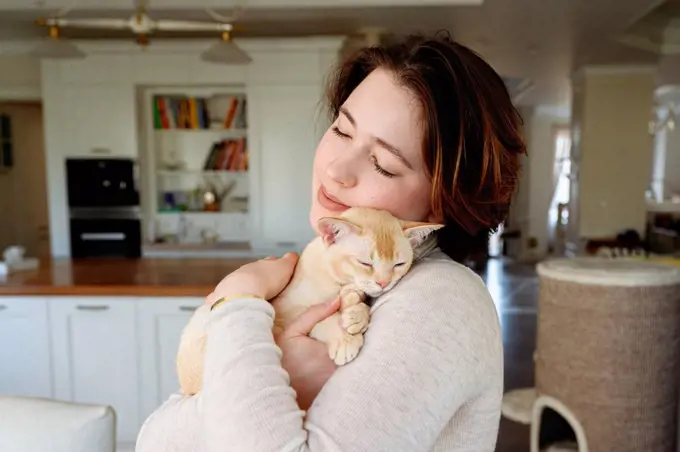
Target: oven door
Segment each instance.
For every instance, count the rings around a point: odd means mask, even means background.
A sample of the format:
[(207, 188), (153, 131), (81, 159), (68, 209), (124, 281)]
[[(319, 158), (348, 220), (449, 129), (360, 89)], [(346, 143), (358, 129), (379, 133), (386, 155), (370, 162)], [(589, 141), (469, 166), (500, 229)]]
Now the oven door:
[(71, 218), (70, 223), (71, 235), (71, 257), (75, 259), (97, 257), (114, 257), (137, 258), (141, 256), (141, 224), (139, 219), (120, 219), (108, 218), (104, 219), (82, 218)]

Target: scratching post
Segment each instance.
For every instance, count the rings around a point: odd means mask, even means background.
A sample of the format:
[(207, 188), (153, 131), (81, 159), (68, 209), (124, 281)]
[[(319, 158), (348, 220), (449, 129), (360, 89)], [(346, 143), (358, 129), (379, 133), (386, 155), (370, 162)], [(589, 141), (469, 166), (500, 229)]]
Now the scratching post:
[[(638, 452), (642, 451), (675, 452), (680, 378), (680, 268), (662, 264), (631, 260), (616, 260), (596, 258), (553, 259), (537, 265), (540, 283), (535, 374), (537, 398), (533, 406), (531, 433), (531, 452), (544, 450), (550, 441), (572, 440), (579, 452)], [(553, 431), (572, 431), (568, 438), (551, 438), (549, 421), (559, 425)]]

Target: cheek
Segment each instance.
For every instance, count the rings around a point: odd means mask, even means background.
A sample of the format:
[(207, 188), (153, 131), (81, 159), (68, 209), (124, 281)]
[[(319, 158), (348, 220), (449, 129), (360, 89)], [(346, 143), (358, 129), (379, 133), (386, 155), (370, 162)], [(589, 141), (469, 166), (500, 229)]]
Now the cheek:
[(395, 280), (399, 279), (399, 278), (403, 277), (407, 270), (404, 266), (399, 266), (401, 267), (395, 267), (393, 272), (392, 279)]
[(399, 178), (388, 179), (378, 174), (364, 181), (361, 192), (364, 198), (361, 205), (386, 210), (399, 219), (414, 221), (422, 221), (426, 219), (430, 211), (430, 201), (429, 196), (430, 184), (425, 177), (407, 181)]
[(326, 168), (332, 157), (333, 153), (333, 141), (331, 136), (329, 135), (333, 132), (327, 131), (322, 138), (319, 143), (315, 151), (313, 168), (314, 168), (315, 177), (317, 177), (317, 173), (321, 172)]

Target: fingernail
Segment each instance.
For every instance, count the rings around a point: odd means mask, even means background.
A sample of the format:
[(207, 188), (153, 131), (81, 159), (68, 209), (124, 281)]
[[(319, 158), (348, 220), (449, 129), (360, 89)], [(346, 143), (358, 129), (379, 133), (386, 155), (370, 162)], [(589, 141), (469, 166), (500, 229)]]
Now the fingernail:
[(273, 256), (269, 256), (263, 259), (266, 260), (274, 260), (277, 258)]

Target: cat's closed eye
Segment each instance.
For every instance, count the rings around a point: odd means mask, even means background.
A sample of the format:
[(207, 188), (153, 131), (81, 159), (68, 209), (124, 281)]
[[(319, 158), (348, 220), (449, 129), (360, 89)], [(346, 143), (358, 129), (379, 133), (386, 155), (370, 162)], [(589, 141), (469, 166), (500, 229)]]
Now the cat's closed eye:
[(405, 262), (397, 262), (399, 263), (395, 263), (394, 266), (395, 268), (398, 267), (405, 265)]
[(367, 268), (371, 268), (374, 266), (371, 263), (363, 261), (358, 259), (357, 261), (363, 266)]

